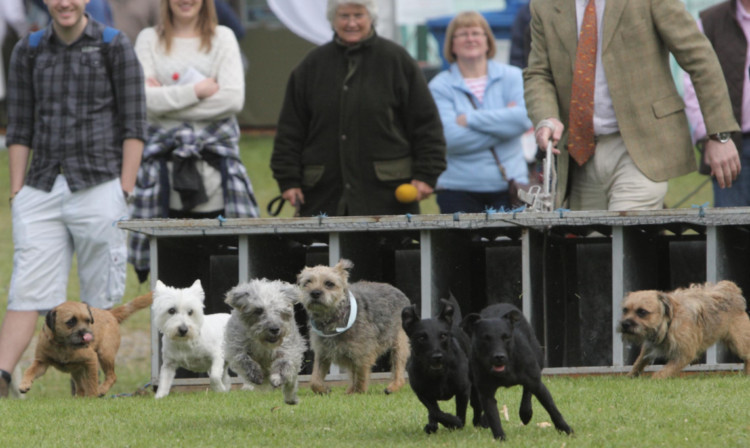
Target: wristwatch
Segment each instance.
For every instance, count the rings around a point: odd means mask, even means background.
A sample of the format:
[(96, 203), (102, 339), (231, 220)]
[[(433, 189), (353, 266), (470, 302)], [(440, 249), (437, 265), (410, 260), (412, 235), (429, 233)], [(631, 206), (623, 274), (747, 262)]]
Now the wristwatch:
[(709, 135), (709, 138), (713, 140), (717, 141), (721, 143), (725, 143), (729, 141), (731, 138), (731, 133), (729, 132), (720, 132), (718, 133)]

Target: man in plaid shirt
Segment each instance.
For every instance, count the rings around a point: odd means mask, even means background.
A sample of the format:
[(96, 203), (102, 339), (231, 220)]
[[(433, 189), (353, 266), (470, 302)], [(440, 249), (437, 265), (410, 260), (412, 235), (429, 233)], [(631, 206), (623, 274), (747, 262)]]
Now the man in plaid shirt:
[(7, 309), (0, 333), (0, 396), (7, 395), (11, 373), (32, 338), (38, 316), (66, 300), (67, 282), (73, 254), (77, 256), (81, 300), (95, 307), (109, 309), (122, 299), (125, 285), (127, 248), (125, 231), (119, 229), (115, 223), (128, 215), (127, 199), (133, 191), (147, 130), (143, 73), (128, 37), (97, 22), (84, 12), (87, 0), (45, 0), (52, 20), (32, 45), (28, 37), (17, 44), (12, 55), (8, 83), (8, 130), (6, 138), (9, 152), (13, 235), (15, 249)]

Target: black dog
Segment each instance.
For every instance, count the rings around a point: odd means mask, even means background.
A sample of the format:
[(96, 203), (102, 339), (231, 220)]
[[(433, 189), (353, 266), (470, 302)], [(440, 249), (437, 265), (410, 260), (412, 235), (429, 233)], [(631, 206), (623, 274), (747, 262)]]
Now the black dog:
[(470, 367), (473, 377), (473, 384), (477, 391), (487, 421), (495, 438), (505, 440), (505, 434), (500, 421), (495, 394), (498, 387), (524, 386), (519, 414), (524, 425), (530, 421), (532, 416), (531, 394), (535, 396), (548, 412), (557, 430), (569, 434), (573, 432), (558, 410), (550, 393), (541, 380), (541, 372), (544, 361), (543, 352), (530, 326), (518, 308), (509, 304), (496, 304), (486, 308), (479, 314), (470, 314), (463, 320), (461, 327), (471, 336)]
[[(467, 355), (470, 343), (468, 337), (460, 328), (461, 313), (456, 301), (452, 296), (450, 301), (441, 299), (442, 309), (437, 318), (420, 320), (414, 305), (404, 308), (402, 312), (402, 325), (410, 340), (411, 348), (411, 357), (407, 365), (410, 384), (419, 399), (428, 410), (428, 423), (423, 430), (429, 434), (437, 431), (439, 422), (448, 429), (462, 428), (465, 423), (467, 405), (470, 400), (474, 413), (473, 425), (479, 424), (481, 417), (481, 407), (476, 392), (471, 386)], [(449, 400), (455, 396), (456, 402), (456, 416), (441, 411), (437, 401)]]

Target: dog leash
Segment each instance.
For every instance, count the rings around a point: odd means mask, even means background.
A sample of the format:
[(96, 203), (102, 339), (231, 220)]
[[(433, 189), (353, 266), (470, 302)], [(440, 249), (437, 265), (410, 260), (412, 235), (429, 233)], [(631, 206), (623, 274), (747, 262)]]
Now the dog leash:
[(319, 336), (324, 337), (334, 337), (346, 331), (352, 327), (356, 320), (357, 312), (357, 303), (351, 291), (348, 291), (350, 306), (350, 312), (348, 321), (346, 327), (340, 327), (335, 329), (335, 333), (328, 334), (324, 333), (315, 327), (314, 321), (310, 318), (310, 326), (312, 331)]

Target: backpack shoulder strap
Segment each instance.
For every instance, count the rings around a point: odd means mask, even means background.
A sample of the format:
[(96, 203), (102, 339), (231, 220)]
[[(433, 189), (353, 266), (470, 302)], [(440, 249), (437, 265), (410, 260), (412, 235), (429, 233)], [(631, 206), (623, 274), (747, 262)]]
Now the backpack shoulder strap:
[(108, 44), (118, 35), (120, 31), (119, 30), (112, 27), (107, 26), (103, 31), (102, 34), (102, 39), (105, 44)]
[(31, 48), (37, 48), (43, 36), (46, 29), (43, 28), (30, 34), (29, 37), (29, 47)]

